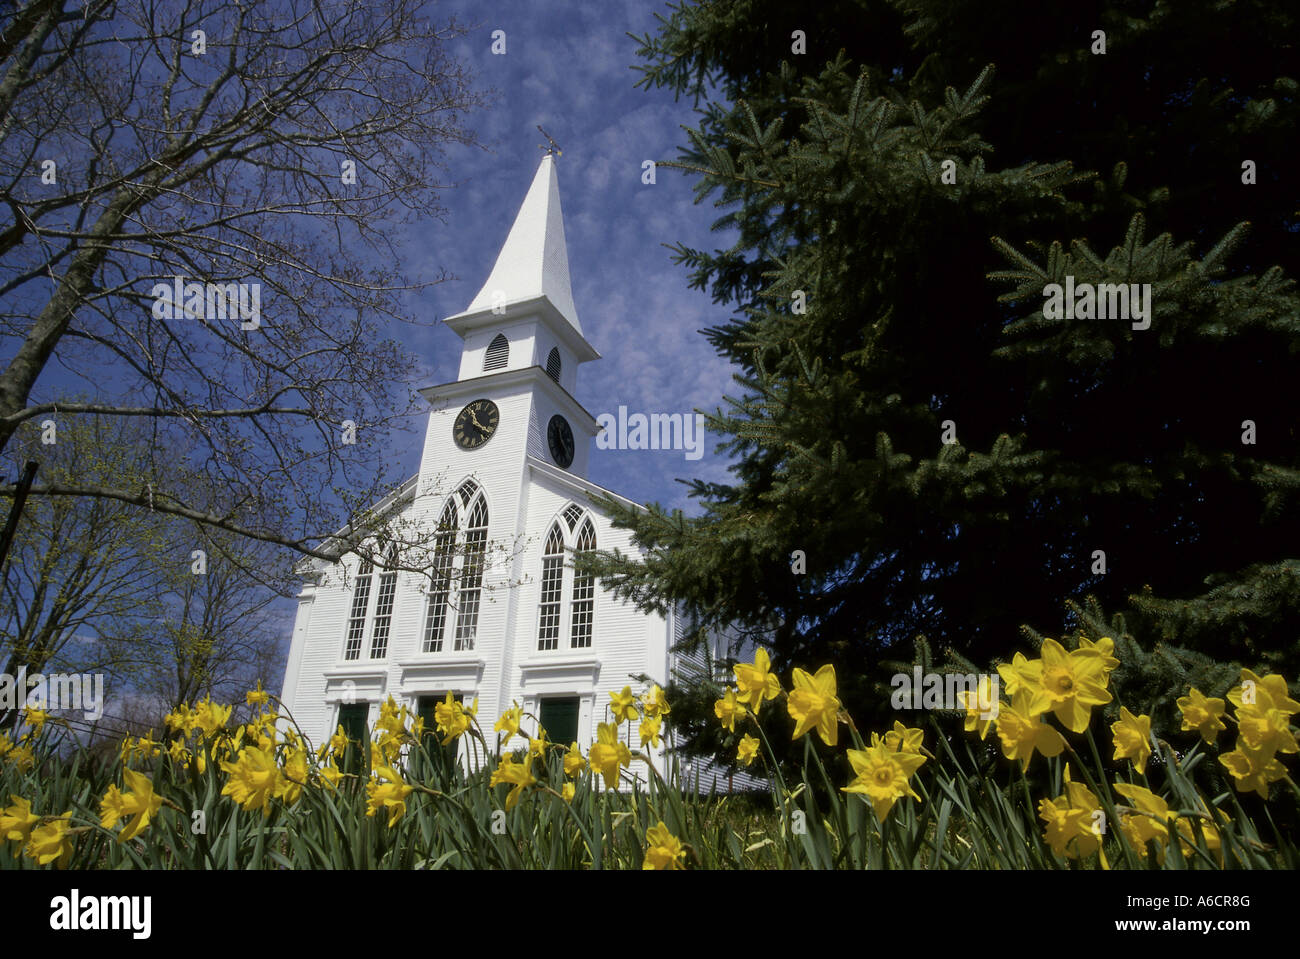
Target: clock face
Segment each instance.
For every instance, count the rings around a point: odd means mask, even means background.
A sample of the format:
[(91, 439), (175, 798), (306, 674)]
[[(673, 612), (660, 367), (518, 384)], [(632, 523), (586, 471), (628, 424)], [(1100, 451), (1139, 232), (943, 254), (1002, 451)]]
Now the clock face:
[(572, 463), (575, 449), (573, 434), (569, 424), (562, 416), (556, 415), (550, 419), (547, 434), (549, 448), (554, 461), (562, 468), (567, 469)]
[(473, 450), (483, 446), (494, 433), (499, 423), (499, 412), (495, 403), (488, 399), (479, 399), (469, 403), (458, 415), (453, 426), (453, 437), (459, 447), (466, 450)]

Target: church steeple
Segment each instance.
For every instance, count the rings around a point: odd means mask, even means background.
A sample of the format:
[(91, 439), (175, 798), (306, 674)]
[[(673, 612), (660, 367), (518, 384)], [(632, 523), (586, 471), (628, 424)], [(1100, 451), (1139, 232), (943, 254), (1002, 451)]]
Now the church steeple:
[(509, 304), (544, 295), (578, 333), (582, 332), (572, 295), (565, 237), (554, 157), (548, 154), (543, 159), (488, 278), (467, 309), (467, 313), (492, 308), (494, 301)]
[[(509, 332), (527, 318), (541, 322), (570, 359), (578, 363), (600, 358), (583, 335), (572, 293), (564, 229), (554, 155), (548, 151), (542, 160), (488, 277), (465, 311), (446, 318), (447, 324), (466, 341), (466, 353), (487, 348), (477, 342), (488, 329), (507, 330), (508, 339), (516, 339)], [(476, 373), (471, 367), (478, 361), (467, 356), (462, 365), (462, 377)], [(512, 351), (509, 368), (518, 366)], [(545, 365), (545, 357), (532, 359), (538, 365)]]

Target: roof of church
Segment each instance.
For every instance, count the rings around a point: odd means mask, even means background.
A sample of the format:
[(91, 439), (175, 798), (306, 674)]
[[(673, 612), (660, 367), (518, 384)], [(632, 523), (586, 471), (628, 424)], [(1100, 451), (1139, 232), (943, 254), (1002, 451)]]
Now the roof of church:
[(492, 309), (494, 294), (500, 291), (508, 304), (545, 296), (580, 336), (582, 332), (573, 300), (554, 156), (547, 154), (542, 160), (489, 277), (461, 317)]

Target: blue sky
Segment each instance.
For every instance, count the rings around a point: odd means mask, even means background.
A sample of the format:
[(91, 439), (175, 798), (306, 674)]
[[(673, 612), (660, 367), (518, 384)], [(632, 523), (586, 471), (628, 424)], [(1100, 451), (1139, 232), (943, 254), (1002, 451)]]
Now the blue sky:
[[(465, 119), (492, 152), (456, 147), (448, 155), (448, 175), (457, 186), (442, 193), (446, 222), (431, 216), (408, 225), (398, 245), (406, 274), (423, 281), (445, 269), (458, 278), (422, 291), (412, 309), (440, 319), (465, 309), (486, 279), (540, 161), (540, 123), (564, 150), (557, 164), (574, 298), (585, 335), (604, 358), (581, 366), (576, 397), (595, 416), (627, 405), (629, 412), (684, 412), (716, 409), (734, 389), (732, 365), (717, 356), (698, 331), (726, 320), (730, 310), (713, 304), (705, 291), (687, 289), (687, 270), (672, 263), (664, 242), (711, 249), (730, 246), (734, 236), (709, 230), (720, 213), (711, 203), (693, 204), (693, 177), (661, 168), (652, 187), (641, 182), (643, 160), (674, 160), (695, 115), (690, 101), (675, 102), (669, 91), (634, 89), (637, 42), (626, 34), (655, 32), (657, 3), (463, 2), (438, 5), (434, 14), (477, 25), (452, 48), (474, 69), (478, 87), (497, 92), (492, 106)], [(637, 501), (656, 501), (696, 512), (677, 476), (725, 480), (727, 460), (714, 452), (715, 436), (708, 435), (702, 460), (687, 461), (681, 451), (622, 451), (593, 448), (589, 479)], [(421, 361), (419, 387), (456, 379), (461, 340), (440, 322), (431, 327), (406, 327), (392, 331)], [(418, 470), (419, 444), (396, 438), (390, 449), (402, 458), (407, 476)], [(491, 53), (494, 30), (506, 31), (506, 54)]]

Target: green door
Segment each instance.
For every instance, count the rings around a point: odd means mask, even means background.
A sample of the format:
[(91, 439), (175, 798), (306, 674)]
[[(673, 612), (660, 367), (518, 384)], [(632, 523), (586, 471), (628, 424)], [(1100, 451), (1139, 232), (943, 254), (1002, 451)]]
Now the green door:
[(562, 697), (541, 699), (539, 714), (540, 725), (545, 729), (549, 741), (566, 746), (577, 740), (577, 736), (580, 701), (578, 697)]
[(367, 725), (369, 710), (369, 703), (342, 704), (339, 709), (339, 724), (349, 741), (342, 768), (348, 772), (359, 773), (366, 756), (364, 750), (368, 749), (369, 735)]

